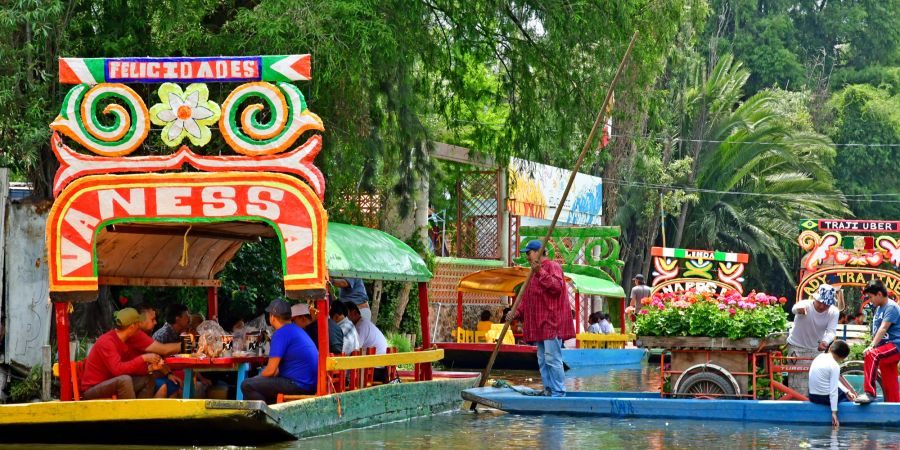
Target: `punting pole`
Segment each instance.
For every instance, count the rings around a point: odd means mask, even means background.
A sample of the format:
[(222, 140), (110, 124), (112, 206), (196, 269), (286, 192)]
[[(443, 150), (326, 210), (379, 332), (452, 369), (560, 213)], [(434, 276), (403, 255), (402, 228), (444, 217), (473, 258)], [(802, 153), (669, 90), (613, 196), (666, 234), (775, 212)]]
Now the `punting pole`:
[[(429, 309), (427, 284), (424, 282), (419, 282), (418, 285), (420, 321), (420, 325), (422, 336), (422, 346), (423, 350), (431, 350), (431, 339), (429, 331)], [(424, 380), (432, 380), (432, 368), (431, 363), (422, 363), (422, 376)]]
[[(616, 83), (622, 72), (637, 39), (638, 33), (636, 30), (618, 66), (614, 76), (609, 86), (608, 91), (591, 130), (573, 168), (567, 183), (546, 234), (542, 241), (542, 249), (545, 248), (554, 230), (566, 200), (579, 170), (589, 149), (600, 124), (605, 122), (605, 113), (612, 96)], [(521, 301), (524, 293), (535, 272), (533, 266), (518, 293), (496, 342), (495, 347), (479, 380), (479, 387), (483, 387), (488, 379), (506, 333)], [(477, 403), (473, 402), (471, 406), (472, 411), (476, 408)], [(596, 151), (602, 151), (602, 140)]]

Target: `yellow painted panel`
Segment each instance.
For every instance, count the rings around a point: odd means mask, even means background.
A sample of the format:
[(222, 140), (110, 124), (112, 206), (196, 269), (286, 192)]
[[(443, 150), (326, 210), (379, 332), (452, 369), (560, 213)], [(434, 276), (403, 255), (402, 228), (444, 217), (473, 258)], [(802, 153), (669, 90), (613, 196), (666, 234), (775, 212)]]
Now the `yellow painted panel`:
[(433, 350), (377, 355), (334, 357), (328, 357), (326, 368), (330, 371), (368, 368), (394, 365), (433, 362), (443, 359), (444, 355), (444, 349), (437, 349)]
[(69, 402), (47, 402), (41, 403), (0, 405), (0, 424), (74, 422), (121, 420), (171, 419), (175, 417), (186, 419), (201, 418), (218, 418), (236, 415), (245, 415), (249, 411), (233, 409), (207, 409), (205, 400), (149, 399), (137, 399), (135, 400), (100, 400)]

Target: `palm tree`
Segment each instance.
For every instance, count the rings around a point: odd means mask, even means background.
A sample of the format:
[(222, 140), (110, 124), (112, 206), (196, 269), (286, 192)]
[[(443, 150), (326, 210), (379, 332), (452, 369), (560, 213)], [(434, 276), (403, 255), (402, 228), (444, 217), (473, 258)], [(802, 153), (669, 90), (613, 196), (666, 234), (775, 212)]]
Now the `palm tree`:
[[(787, 118), (773, 108), (773, 94), (765, 90), (741, 103), (741, 92), (749, 74), (729, 55), (725, 55), (718, 62), (705, 82), (689, 92), (690, 128), (681, 132), (694, 138), (691, 147), (694, 160), (690, 180), (700, 191), (698, 203), (682, 205), (674, 245), (724, 249), (751, 253), (757, 262), (777, 269), (786, 281), (793, 282), (793, 265), (790, 256), (796, 238), (799, 220), (803, 218), (828, 217), (850, 214), (842, 195), (834, 186), (827, 164), (834, 151), (831, 140), (814, 132), (799, 131), (789, 126)], [(750, 276), (762, 264), (750, 264)], [(756, 275), (754, 279), (763, 281), (771, 277)]]

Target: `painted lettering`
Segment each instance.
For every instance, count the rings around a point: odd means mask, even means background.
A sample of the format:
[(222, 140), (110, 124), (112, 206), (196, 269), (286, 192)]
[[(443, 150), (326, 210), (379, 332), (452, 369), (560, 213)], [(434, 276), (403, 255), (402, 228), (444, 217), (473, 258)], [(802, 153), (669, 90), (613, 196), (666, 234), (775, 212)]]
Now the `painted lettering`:
[(64, 222), (70, 226), (85, 242), (90, 243), (93, 241), (93, 234), (100, 221), (98, 218), (82, 212), (74, 208), (69, 208), (64, 217)]
[(215, 78), (212, 70), (211, 63), (204, 61), (199, 63), (199, 67), (197, 71), (197, 78), (206, 79), (211, 79)]
[(158, 187), (156, 190), (156, 202), (157, 214), (161, 216), (190, 216), (193, 210), (189, 204), (183, 204), (182, 200), (191, 198), (191, 187)]
[(233, 187), (227, 186), (204, 187), (201, 192), (201, 197), (203, 204), (203, 215), (209, 217), (220, 217), (236, 215), (237, 210), (237, 204), (234, 199), (236, 195), (236, 191)]
[(144, 192), (143, 188), (133, 188), (129, 190), (129, 199), (124, 198), (118, 190), (110, 189), (98, 191), (98, 203), (101, 219), (104, 220), (116, 216), (115, 206), (120, 206), (129, 216), (140, 216), (146, 214), (146, 206)]
[(160, 62), (148, 62), (147, 65), (147, 69), (146, 73), (148, 77), (153, 78), (159, 78), (160, 76), (159, 72), (160, 68)]
[(61, 245), (61, 253), (60, 257), (61, 263), (60, 271), (63, 276), (70, 274), (75, 271), (84, 266), (92, 262), (91, 252), (73, 243), (66, 238), (62, 238)]
[[(248, 203), (246, 209), (248, 214), (253, 215), (258, 215), (273, 220), (277, 220), (280, 216), (280, 209), (277, 203), (283, 199), (284, 195), (284, 190), (255, 186), (248, 189)], [(263, 198), (263, 194), (265, 194), (266, 199)]]
[(109, 61), (108, 66), (109, 73), (111, 78), (115, 79), (120, 77), (120, 65), (121, 63), (117, 61)]
[(176, 71), (178, 66), (178, 62), (163, 62), (163, 66), (165, 70), (163, 78), (177, 78), (177, 74)]
[(283, 223), (278, 225), (284, 240), (285, 252), (288, 258), (305, 249), (312, 245), (312, 228), (289, 225)]
[(257, 74), (255, 61), (248, 60), (244, 60), (242, 63), (243, 72), (243, 76), (247, 78), (254, 78), (258, 76)]

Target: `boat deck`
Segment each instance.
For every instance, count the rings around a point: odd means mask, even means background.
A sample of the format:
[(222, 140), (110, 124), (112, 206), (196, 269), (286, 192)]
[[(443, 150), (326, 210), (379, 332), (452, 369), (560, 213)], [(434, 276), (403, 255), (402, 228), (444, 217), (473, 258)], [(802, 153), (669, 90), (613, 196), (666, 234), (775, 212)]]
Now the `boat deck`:
[[(523, 414), (550, 414), (589, 415), (601, 417), (737, 421), (831, 426), (830, 408), (808, 402), (767, 400), (725, 400), (663, 399), (658, 392), (635, 393), (627, 392), (569, 392), (566, 397), (544, 397), (523, 395), (508, 388), (486, 388), (465, 389), (463, 399), (508, 412)], [(900, 426), (900, 403), (886, 403), (877, 402), (867, 405), (844, 403), (839, 404), (839, 418), (842, 426), (872, 426), (879, 427)]]

